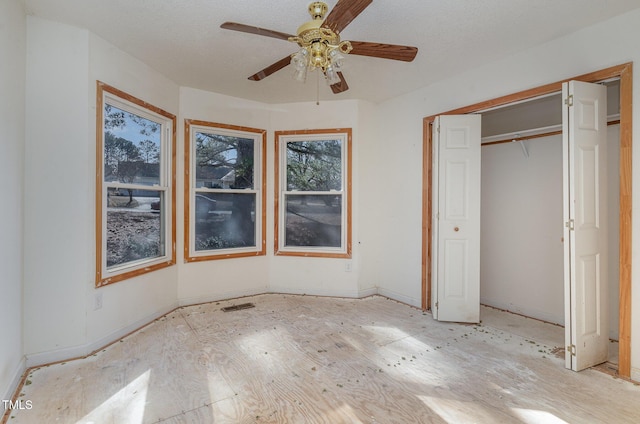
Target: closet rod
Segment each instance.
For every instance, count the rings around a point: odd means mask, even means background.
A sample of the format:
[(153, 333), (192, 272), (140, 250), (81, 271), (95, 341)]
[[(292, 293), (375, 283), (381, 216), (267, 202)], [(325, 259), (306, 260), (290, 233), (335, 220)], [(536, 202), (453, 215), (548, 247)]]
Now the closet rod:
[(553, 135), (562, 133), (562, 124), (549, 126), (515, 132), (500, 134), (495, 136), (485, 137), (483, 139), (482, 145), (490, 145), (525, 140)]
[[(484, 137), (483, 140), (493, 140), (486, 142), (482, 142), (480, 146), (485, 146), (508, 143), (515, 141), (521, 141), (545, 137), (555, 135), (562, 134), (562, 124), (557, 125), (528, 130), (517, 132), (501, 134), (496, 136)], [(615, 114), (607, 117), (607, 125), (615, 125), (620, 123), (619, 114)], [(531, 135), (522, 135), (527, 133)]]

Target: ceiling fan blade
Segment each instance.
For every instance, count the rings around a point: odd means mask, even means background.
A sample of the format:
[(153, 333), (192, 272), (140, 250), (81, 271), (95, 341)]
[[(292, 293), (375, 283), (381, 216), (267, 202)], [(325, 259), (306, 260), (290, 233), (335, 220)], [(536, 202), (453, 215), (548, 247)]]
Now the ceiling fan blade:
[(285, 67), (290, 64), (291, 60), (291, 56), (287, 56), (277, 62), (276, 62), (253, 75), (247, 78), (250, 80), (257, 81), (261, 80), (274, 73)]
[(338, 0), (337, 3), (327, 16), (322, 26), (330, 29), (338, 34), (356, 17), (370, 4), (372, 3), (372, 0)]
[(253, 26), (251, 26), (233, 22), (226, 22), (221, 25), (221, 28), (231, 30), (264, 36), (285, 40), (288, 40), (288, 38), (293, 36), (293, 35), (271, 30)]
[(353, 48), (349, 54), (361, 55), (366, 56), (381, 58), (411, 62), (415, 57), (419, 48), (407, 46), (377, 43), (354, 41), (350, 41)]
[(341, 81), (338, 83), (334, 84), (330, 86), (334, 94), (337, 94), (348, 90), (349, 88), (347, 83), (342, 73), (343, 72), (337, 72), (338, 75)]

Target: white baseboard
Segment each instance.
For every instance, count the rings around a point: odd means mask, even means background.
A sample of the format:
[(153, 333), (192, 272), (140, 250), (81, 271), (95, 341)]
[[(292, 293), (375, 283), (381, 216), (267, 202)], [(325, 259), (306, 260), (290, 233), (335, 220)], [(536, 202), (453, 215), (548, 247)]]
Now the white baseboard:
[(179, 305), (175, 303), (152, 314), (138, 320), (99, 339), (87, 344), (56, 350), (27, 355), (26, 358), (26, 368), (30, 368), (72, 359), (85, 357), (94, 352), (101, 349), (110, 344), (147, 325), (156, 319), (176, 309)]
[(420, 297), (419, 299), (408, 296), (389, 290), (382, 288), (378, 288), (378, 294), (403, 303), (419, 308), (421, 308), (422, 300)]
[(263, 294), (268, 293), (267, 286), (258, 288), (240, 291), (234, 291), (218, 293), (211, 295), (197, 296), (179, 299), (179, 306), (187, 306), (218, 301), (238, 298)]
[(373, 288), (364, 290), (327, 290), (311, 288), (303, 288), (278, 286), (270, 285), (268, 293), (277, 293), (303, 295), (318, 296), (332, 297), (355, 298), (361, 298), (373, 294), (377, 294), (378, 292), (377, 288)]
[(380, 294), (378, 288), (376, 287), (370, 287), (372, 288), (364, 289), (360, 289), (358, 292), (358, 298), (362, 298), (374, 295)]
[[(272, 286), (268, 291), (266, 287), (248, 290), (222, 293), (213, 295), (184, 298), (173, 304), (90, 343), (77, 346), (27, 355), (22, 362), (21, 368), (16, 376), (17, 382), (12, 386), (14, 391), (18, 384), (22, 375), (26, 369), (43, 365), (85, 357), (145, 326), (164, 315), (179, 307), (249, 296), (272, 293), (303, 294), (311, 295), (356, 298), (360, 298), (372, 295), (379, 294), (379, 289), (375, 287), (356, 291), (350, 291), (312, 290)], [(407, 303), (409, 303), (399, 297), (386, 294), (385, 296)]]
[(564, 325), (564, 315), (560, 315), (560, 316), (537, 310), (497, 301), (485, 298), (480, 299), (481, 304), (519, 314), (547, 322), (560, 325)]
[(378, 288), (373, 287), (356, 291), (313, 290), (283, 287), (278, 287), (270, 286), (270, 288), (265, 287), (263, 288), (233, 292), (226, 292), (213, 295), (199, 296), (180, 299), (180, 307), (212, 302), (266, 294), (285, 294), (304, 295), (330, 297), (363, 298), (369, 296), (378, 294)]
[[(23, 357), (16, 368), (13, 376), (6, 390), (2, 395), (2, 400), (11, 400), (17, 389), (21, 381), (23, 375), (26, 370), (26, 359), (27, 358)], [(2, 413), (0, 413), (0, 421), (2, 418)], [(0, 408), (0, 412), (4, 412), (4, 410)]]

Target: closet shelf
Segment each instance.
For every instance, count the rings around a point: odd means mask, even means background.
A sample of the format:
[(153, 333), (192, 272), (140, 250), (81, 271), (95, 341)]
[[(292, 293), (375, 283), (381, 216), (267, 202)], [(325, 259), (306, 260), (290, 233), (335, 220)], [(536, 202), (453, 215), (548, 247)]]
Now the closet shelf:
[[(529, 139), (557, 133), (562, 131), (562, 124), (557, 124), (548, 126), (505, 133), (482, 137), (481, 140), (481, 144), (490, 144), (502, 142), (526, 140)], [(607, 124), (617, 123), (620, 118), (620, 114), (614, 114), (607, 116)]]

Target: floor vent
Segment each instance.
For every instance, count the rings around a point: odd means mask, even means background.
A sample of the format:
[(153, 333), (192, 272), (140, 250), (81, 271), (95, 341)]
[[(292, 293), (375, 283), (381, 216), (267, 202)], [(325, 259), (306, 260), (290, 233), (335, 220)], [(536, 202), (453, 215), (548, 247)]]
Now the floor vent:
[(227, 312), (229, 312), (241, 310), (246, 309), (253, 308), (256, 306), (252, 303), (243, 303), (245, 304), (241, 304), (222, 308), (222, 311)]

